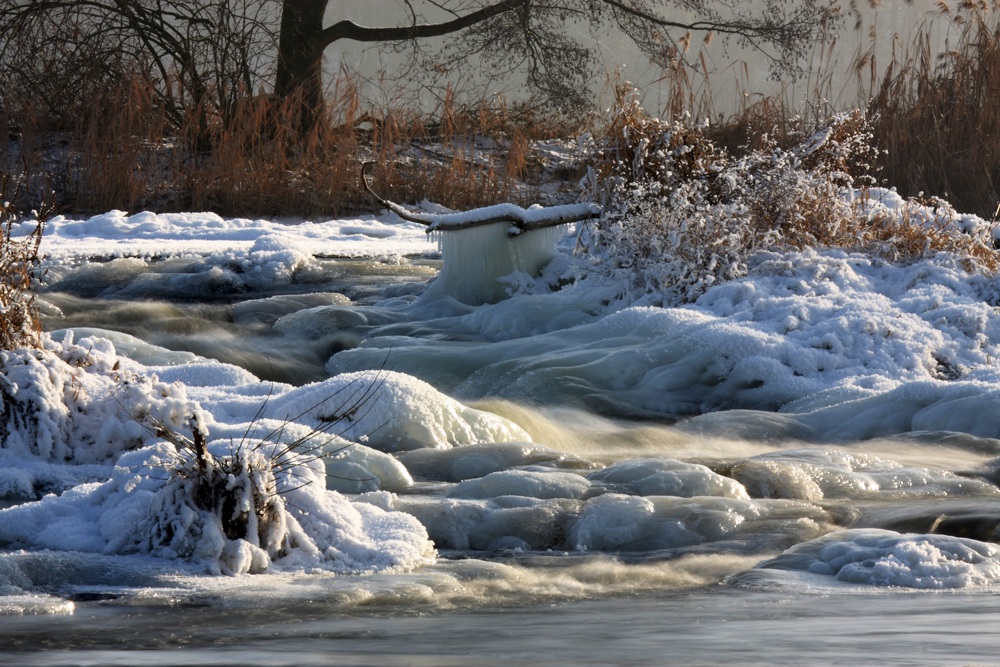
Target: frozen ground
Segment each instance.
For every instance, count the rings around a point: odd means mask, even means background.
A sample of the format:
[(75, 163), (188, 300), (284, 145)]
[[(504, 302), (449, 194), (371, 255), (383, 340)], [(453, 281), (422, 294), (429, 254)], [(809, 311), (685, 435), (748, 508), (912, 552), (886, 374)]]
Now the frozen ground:
[[(105, 609), (300, 609), (317, 601), (328, 614), (489, 609), (557, 601), (571, 605), (539, 621), (557, 625), (576, 608), (591, 621), (630, 605), (622, 596), (658, 596), (700, 609), (716, 624), (741, 618), (735, 607), (796, 599), (794, 618), (809, 618), (810, 600), (833, 597), (841, 618), (863, 603), (891, 612), (917, 598), (930, 615), (950, 612), (958, 594), (978, 602), (1000, 589), (1000, 488), (1000, 281), (967, 272), (943, 255), (899, 266), (838, 250), (758, 254), (745, 278), (712, 287), (693, 304), (663, 309), (617, 280), (590, 275), (569, 234), (554, 254), (542, 246), (504, 246), (504, 234), (470, 234), (462, 241), (469, 256), (428, 287), (440, 265), (438, 249), (420, 227), (389, 218), (295, 224), (183, 215), (108, 214), (87, 220), (53, 220), (42, 245), (49, 271), (39, 291), (50, 340), (45, 351), (5, 355), (7, 431), (0, 457), (0, 613), (87, 616)], [(219, 464), (250, 466), (227, 483), (246, 503), (238, 536), (203, 506), (182, 472), (197, 464), (188, 451), (141, 426), (151, 418), (190, 438), (200, 428)], [(465, 288), (485, 274), (539, 263), (542, 256), (555, 257), (538, 276), (514, 271), (490, 289), (483, 306)], [(253, 519), (259, 488), (275, 490), (274, 500)], [(72, 631), (54, 645), (83, 650), (88, 644)], [(29, 635), (58, 627), (39, 620), (17, 626)], [(285, 455), (281, 447), (309, 437), (307, 450)], [(0, 650), (18, 650), (13, 635), (1, 636)], [(489, 252), (510, 252), (508, 259), (475, 260)], [(665, 603), (646, 601), (634, 606), (644, 614)], [(189, 623), (182, 611), (168, 614), (171, 623)]]

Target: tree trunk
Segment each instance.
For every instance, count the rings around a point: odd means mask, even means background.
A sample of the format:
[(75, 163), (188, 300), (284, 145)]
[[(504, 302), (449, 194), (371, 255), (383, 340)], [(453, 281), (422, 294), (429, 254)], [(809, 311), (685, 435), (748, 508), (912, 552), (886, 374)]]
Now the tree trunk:
[(323, 20), (329, 0), (284, 0), (281, 20), (275, 88), (275, 96), (280, 100), (289, 99), (297, 95), (301, 98), (301, 119), (300, 130), (307, 132), (312, 128), (323, 111), (323, 95), (322, 62), (325, 45), (319, 40), (323, 27)]

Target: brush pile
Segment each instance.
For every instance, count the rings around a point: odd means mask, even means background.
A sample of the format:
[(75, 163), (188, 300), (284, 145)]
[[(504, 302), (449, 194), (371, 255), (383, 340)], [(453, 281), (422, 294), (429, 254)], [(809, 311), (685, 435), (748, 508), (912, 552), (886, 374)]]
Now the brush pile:
[(636, 89), (619, 87), (616, 105), (602, 137), (583, 148), (591, 166), (586, 180), (587, 196), (602, 205), (607, 213), (582, 235), (583, 243), (600, 264), (631, 287), (656, 296), (655, 300), (667, 305), (693, 301), (712, 285), (746, 275), (748, 259), (758, 250), (836, 247), (862, 252), (892, 262), (947, 252), (958, 254), (968, 271), (1000, 269), (989, 224), (967, 224), (943, 201), (908, 200), (902, 206), (888, 207), (880, 203), (869, 168), (876, 156), (865, 116), (859, 112), (835, 115), (798, 145), (784, 150), (772, 142), (737, 159), (706, 137), (706, 127), (689, 123), (687, 119), (669, 123), (648, 117), (640, 106)]

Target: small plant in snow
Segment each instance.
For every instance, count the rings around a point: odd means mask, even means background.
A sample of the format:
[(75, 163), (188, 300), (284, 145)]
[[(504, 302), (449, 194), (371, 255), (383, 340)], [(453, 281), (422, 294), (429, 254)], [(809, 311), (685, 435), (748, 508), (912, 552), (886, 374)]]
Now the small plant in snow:
[[(163, 447), (153, 465), (166, 473), (165, 483), (156, 491), (141, 530), (132, 536), (132, 549), (168, 558), (179, 558), (217, 563), (222, 573), (264, 572), (274, 560), (285, 557), (296, 549), (313, 556), (318, 549), (286, 505), (286, 495), (309, 485), (325, 493), (325, 467), (322, 460), (341, 451), (325, 451), (328, 442), (320, 437), (370, 407), (383, 381), (378, 373), (372, 381), (354, 381), (259, 439), (253, 437), (256, 423), (266, 407), (264, 402), (240, 443), (230, 445), (228, 453), (212, 455), (206, 444), (207, 430), (197, 415), (190, 418), (191, 438), (140, 409), (137, 417), (146, 429), (173, 447)], [(340, 416), (325, 421), (304, 435), (283, 443), (286, 427), (344, 391), (347, 396), (333, 411)], [(151, 467), (148, 458), (139, 467)]]
[(749, 257), (759, 250), (772, 248), (841, 247), (865, 252), (890, 260), (922, 256), (933, 251), (954, 251), (966, 259), (969, 270), (979, 267), (992, 271), (999, 269), (987, 228), (959, 230), (952, 211), (930, 221), (916, 212), (927, 210), (923, 202), (911, 202), (897, 209), (869, 206), (864, 189), (874, 184), (867, 171), (877, 154), (862, 112), (837, 114), (798, 146), (786, 150), (767, 140), (763, 148), (736, 160), (706, 137), (703, 127), (684, 120), (671, 123), (648, 117), (640, 106), (635, 89), (619, 87), (617, 101), (603, 137), (586, 149), (591, 167), (585, 181), (588, 197), (602, 204), (606, 215), (586, 229), (581, 241), (603, 267), (632, 287), (653, 294), (666, 304), (694, 300), (712, 285), (745, 275)]

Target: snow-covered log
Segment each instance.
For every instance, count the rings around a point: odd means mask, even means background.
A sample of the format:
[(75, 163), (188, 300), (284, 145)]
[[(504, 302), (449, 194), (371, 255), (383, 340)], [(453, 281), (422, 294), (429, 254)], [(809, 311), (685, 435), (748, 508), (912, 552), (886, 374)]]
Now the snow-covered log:
[(533, 206), (526, 209), (511, 203), (505, 203), (464, 212), (444, 214), (421, 214), (412, 212), (397, 204), (381, 197), (374, 192), (367, 179), (367, 169), (373, 162), (369, 161), (362, 164), (362, 181), (367, 191), (383, 206), (405, 220), (427, 226), (427, 232), (456, 231), (504, 222), (512, 224), (507, 231), (508, 237), (515, 237), (527, 231), (563, 225), (596, 218), (601, 215), (601, 208), (590, 202), (549, 207)]

